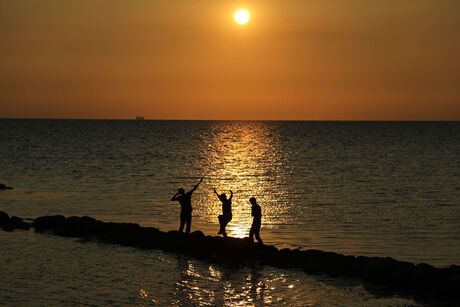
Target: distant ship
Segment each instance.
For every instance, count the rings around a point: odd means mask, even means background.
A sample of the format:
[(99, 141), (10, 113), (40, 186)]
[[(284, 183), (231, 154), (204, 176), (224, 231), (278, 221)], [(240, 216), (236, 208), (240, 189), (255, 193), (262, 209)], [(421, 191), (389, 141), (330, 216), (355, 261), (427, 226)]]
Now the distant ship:
[(136, 116), (135, 120), (144, 120), (144, 117), (142, 116)]

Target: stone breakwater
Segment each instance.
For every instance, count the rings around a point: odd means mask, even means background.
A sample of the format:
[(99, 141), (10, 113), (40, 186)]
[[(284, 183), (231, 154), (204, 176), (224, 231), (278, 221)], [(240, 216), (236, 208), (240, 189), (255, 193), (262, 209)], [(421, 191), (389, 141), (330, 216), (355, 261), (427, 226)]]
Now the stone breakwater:
[(257, 244), (245, 239), (216, 237), (204, 235), (201, 231), (196, 231), (188, 235), (175, 231), (163, 232), (153, 227), (142, 227), (138, 224), (124, 223), (103, 222), (90, 217), (65, 217), (61, 215), (39, 217), (30, 223), (18, 217), (12, 216), (0, 211), (0, 227), (6, 231), (34, 229), (38, 233), (52, 233), (59, 236), (91, 240), (95, 239), (103, 242), (144, 249), (158, 249), (174, 253), (186, 254), (198, 259), (220, 263), (226, 263), (240, 265), (255, 263), (282, 268), (291, 268), (300, 269), (309, 274), (327, 274), (331, 276), (359, 277), (367, 282), (387, 287), (393, 291), (421, 298), (427, 298), (460, 299), (460, 267), (455, 265), (444, 268), (437, 268), (426, 263), (416, 264), (400, 261), (387, 257), (347, 256), (332, 252), (326, 252), (318, 250), (278, 249), (274, 246)]

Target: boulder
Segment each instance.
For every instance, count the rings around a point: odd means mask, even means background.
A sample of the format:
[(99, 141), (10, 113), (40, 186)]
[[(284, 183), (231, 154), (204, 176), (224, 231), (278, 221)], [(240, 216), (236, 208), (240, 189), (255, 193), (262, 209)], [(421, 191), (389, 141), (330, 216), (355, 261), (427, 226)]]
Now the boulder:
[(14, 227), (10, 220), (10, 218), (9, 216), (6, 212), (0, 211), (0, 226), (2, 230), (7, 231), (13, 231), (14, 229)]
[(278, 261), (277, 257), (279, 252), (278, 248), (274, 246), (268, 245), (261, 245), (260, 247), (259, 245), (260, 253), (261, 253), (260, 258), (262, 264), (275, 265)]
[(3, 230), (8, 231), (12, 231), (16, 229), (27, 230), (29, 230), (30, 226), (30, 224), (26, 222), (21, 218), (14, 216), (13, 215), (10, 219), (9, 216), (4, 212), (0, 212), (0, 225)]
[(398, 261), (390, 257), (383, 258), (381, 257), (374, 257), (369, 260), (365, 266), (363, 270), (363, 277), (367, 280), (371, 281), (378, 284), (382, 284), (396, 288), (408, 288), (412, 287), (411, 281), (416, 268), (414, 264), (407, 262)]
[(142, 227), (140, 234), (139, 234), (141, 238), (138, 247), (141, 248), (146, 249), (159, 248), (160, 243), (162, 239), (163, 234), (164, 233), (159, 231), (159, 229), (152, 227), (144, 227), (143, 229)]
[(449, 277), (445, 279), (439, 284), (438, 293), (440, 296), (449, 297), (454, 297), (456, 293), (457, 295), (460, 294), (460, 275), (455, 275)]
[(10, 218), (8, 214), (6, 212), (0, 211), (0, 226), (9, 222)]
[(13, 188), (0, 183), (0, 190), (9, 190), (13, 189)]
[(10, 220), (10, 222), (12, 225), (14, 229), (29, 230), (30, 228), (30, 224), (24, 221), (22, 220), (24, 219), (14, 216), (12, 216)]
[(51, 231), (59, 227), (61, 227), (66, 223), (66, 219), (64, 216), (60, 215), (56, 215), (54, 216), (45, 216), (36, 218), (32, 224), (36, 232), (40, 232)]

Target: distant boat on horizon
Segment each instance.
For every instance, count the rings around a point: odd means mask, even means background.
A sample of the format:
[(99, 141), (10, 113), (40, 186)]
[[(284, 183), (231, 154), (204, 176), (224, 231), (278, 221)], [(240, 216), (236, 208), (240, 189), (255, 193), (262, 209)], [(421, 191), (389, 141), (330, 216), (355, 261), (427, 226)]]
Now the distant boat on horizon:
[(135, 120), (144, 120), (144, 117), (142, 116), (136, 116)]

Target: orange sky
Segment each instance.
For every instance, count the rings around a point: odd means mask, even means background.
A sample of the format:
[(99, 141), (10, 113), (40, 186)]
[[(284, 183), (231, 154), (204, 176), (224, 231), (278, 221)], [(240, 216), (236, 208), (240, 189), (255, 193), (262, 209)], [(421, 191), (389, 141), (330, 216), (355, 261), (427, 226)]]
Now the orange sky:
[[(318, 1), (296, 0), (225, 1), (219, 0), (0, 0), (0, 117), (63, 118), (132, 118), (139, 114), (151, 119), (293, 119), (316, 120), (339, 119), (345, 120), (408, 119), (460, 120), (460, 0), (338, 0)], [(240, 5), (249, 8), (253, 16), (250, 24), (244, 27), (234, 25), (232, 14)]]

